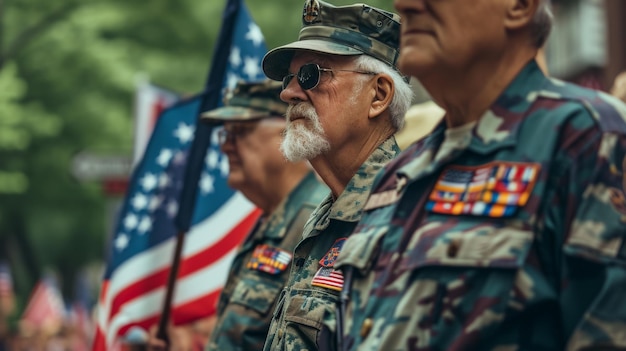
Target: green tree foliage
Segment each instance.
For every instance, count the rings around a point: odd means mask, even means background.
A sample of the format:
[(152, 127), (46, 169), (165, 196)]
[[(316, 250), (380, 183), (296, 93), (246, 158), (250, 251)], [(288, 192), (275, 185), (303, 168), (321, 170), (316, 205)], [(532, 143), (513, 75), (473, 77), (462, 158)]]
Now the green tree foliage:
[[(107, 233), (112, 225), (107, 208), (112, 199), (103, 194), (99, 182), (81, 182), (73, 178), (70, 171), (72, 159), (79, 151), (87, 151), (131, 156), (132, 152), (133, 104), (135, 84), (138, 74), (148, 75), (151, 81), (184, 94), (199, 92), (204, 86), (226, 1), (164, 0), (129, 1), (124, 0), (0, 0), (0, 258), (8, 256), (19, 272), (29, 272), (14, 277), (21, 296), (26, 296), (44, 267), (53, 269), (60, 273), (66, 295), (71, 293), (72, 280), (83, 266), (104, 261)], [(269, 48), (296, 39), (299, 30), (302, 2), (293, 0), (247, 0), (248, 9), (263, 31)], [(391, 0), (369, 3), (392, 11)], [(354, 3), (343, 0), (333, 2), (339, 5)]]

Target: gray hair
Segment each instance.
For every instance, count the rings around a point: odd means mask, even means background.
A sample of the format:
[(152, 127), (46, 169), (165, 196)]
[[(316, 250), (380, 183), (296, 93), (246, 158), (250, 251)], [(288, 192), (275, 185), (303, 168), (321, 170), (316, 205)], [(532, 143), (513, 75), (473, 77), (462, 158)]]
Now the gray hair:
[(367, 55), (360, 55), (355, 60), (355, 65), (361, 70), (387, 74), (391, 77), (395, 87), (395, 92), (389, 108), (391, 114), (392, 124), (399, 131), (404, 125), (404, 117), (412, 102), (413, 96), (413, 91), (408, 83), (404, 79), (396, 69), (377, 59)]
[(545, 43), (551, 31), (553, 22), (553, 13), (552, 15), (550, 0), (540, 0), (538, 7), (531, 24), (531, 28), (532, 42), (537, 48), (541, 48)]

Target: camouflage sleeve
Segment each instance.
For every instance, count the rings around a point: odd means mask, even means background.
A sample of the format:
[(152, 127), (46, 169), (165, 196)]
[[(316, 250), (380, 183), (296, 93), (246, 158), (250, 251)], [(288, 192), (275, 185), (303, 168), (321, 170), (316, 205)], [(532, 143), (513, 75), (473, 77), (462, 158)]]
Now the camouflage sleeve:
[(562, 261), (555, 266), (560, 268), (560, 281), (556, 282), (560, 288), (560, 296), (565, 335), (569, 337), (566, 350), (610, 349), (626, 347), (626, 306), (623, 302), (623, 293), (626, 288), (626, 206), (626, 177), (624, 170), (626, 163), (626, 138), (623, 133), (592, 128), (577, 137), (568, 139), (568, 133), (564, 133), (563, 147), (560, 153), (562, 164), (568, 165), (566, 172), (554, 172), (553, 181), (560, 185), (560, 201), (552, 204), (564, 208), (564, 218), (547, 218), (563, 230)]

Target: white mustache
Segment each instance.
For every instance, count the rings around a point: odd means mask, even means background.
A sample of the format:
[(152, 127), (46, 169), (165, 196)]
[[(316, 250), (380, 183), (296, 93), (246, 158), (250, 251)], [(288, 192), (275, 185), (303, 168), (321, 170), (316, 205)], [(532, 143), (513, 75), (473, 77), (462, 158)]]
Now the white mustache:
[(294, 105), (288, 105), (286, 113), (287, 120), (289, 123), (292, 119), (292, 117), (303, 117), (307, 119), (316, 120), (318, 119), (318, 116), (313, 105), (307, 102), (301, 102)]

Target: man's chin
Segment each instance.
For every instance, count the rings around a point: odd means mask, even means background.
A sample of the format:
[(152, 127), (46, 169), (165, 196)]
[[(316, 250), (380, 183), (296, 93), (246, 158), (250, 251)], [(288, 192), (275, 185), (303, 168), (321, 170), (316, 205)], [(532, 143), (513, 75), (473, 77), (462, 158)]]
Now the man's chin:
[(237, 171), (238, 170), (232, 171), (232, 169), (227, 180), (227, 183), (229, 187), (236, 190), (240, 190), (245, 183), (245, 178), (242, 173)]

